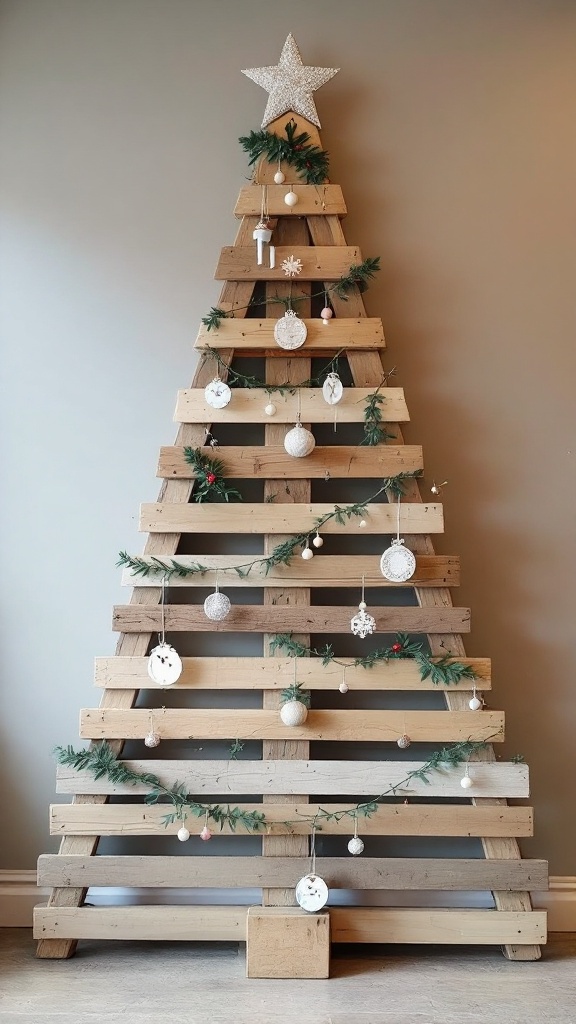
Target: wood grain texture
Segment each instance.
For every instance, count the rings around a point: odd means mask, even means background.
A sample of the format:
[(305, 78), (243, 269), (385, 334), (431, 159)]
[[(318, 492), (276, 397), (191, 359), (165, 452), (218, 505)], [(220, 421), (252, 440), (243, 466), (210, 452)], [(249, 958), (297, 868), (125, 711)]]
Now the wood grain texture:
[[(228, 533), (283, 534), (291, 535), (315, 531), (314, 523), (316, 519), (334, 511), (334, 504), (298, 502), (287, 506), (279, 501), (274, 503), (243, 503), (233, 504), (190, 503), (182, 505), (169, 502), (142, 505), (139, 530), (153, 533), (168, 531), (182, 533)], [(401, 521), (404, 534), (434, 533), (443, 531), (443, 505), (434, 503), (420, 504), (402, 503)], [(362, 517), (367, 525), (361, 531), (367, 534), (390, 534), (396, 531), (396, 507), (386, 503), (368, 505)], [(360, 531), (360, 517), (354, 517), (343, 525), (332, 519), (322, 526), (322, 534), (340, 534)], [(283, 485), (277, 496), (282, 494)]]
[[(546, 914), (540, 911), (531, 913), (452, 909), (358, 908), (330, 908), (331, 936), (333, 942), (464, 944), (539, 943), (546, 940)], [(247, 908), (232, 906), (186, 906), (74, 907), (50, 908), (40, 905), (34, 911), (34, 938), (61, 937), (77, 939), (92, 939), (188, 941), (245, 941)]]
[(362, 257), (359, 247), (353, 246), (325, 247), (298, 245), (276, 245), (276, 267), (272, 269), (264, 264), (259, 266), (256, 261), (256, 247), (254, 243), (249, 246), (232, 246), (222, 248), (214, 276), (216, 280), (240, 282), (249, 281), (272, 281), (285, 283), (287, 279), (281, 265), (284, 260), (292, 258), (302, 261), (302, 270), (295, 280), (299, 283), (305, 281), (335, 281), (347, 275), (351, 266), (361, 264)]
[[(533, 813), (531, 807), (447, 804), (435, 804), (428, 800), (419, 804), (383, 804), (368, 818), (362, 822), (362, 836), (410, 836), (524, 837), (533, 835)], [(75, 804), (53, 804), (50, 809), (50, 834), (55, 835), (94, 835), (120, 836), (129, 835), (155, 836), (176, 835), (180, 822), (166, 826), (163, 820), (166, 811), (163, 805), (149, 807), (142, 804)], [(281, 803), (251, 804), (243, 801), (236, 805), (248, 811), (264, 809), (267, 819), (267, 832), (272, 835), (302, 833), (310, 832), (310, 823), (300, 822), (285, 824), (300, 814), (312, 820), (320, 805), (304, 801), (293, 804)], [(345, 817), (323, 823), (323, 834), (350, 836), (350, 818)], [(350, 804), (323, 802), (322, 808), (336, 812), (346, 809)], [(220, 835), (238, 835), (225, 825)]]
[[(359, 428), (358, 446), (317, 446), (307, 458), (295, 458), (287, 454), (283, 445), (266, 446), (218, 447), (218, 456), (224, 464), (224, 477), (229, 478), (272, 479), (276, 480), (325, 478), (327, 473), (334, 478), (357, 478), (372, 479), (394, 476), (402, 472), (420, 471), (423, 467), (422, 450), (419, 446), (407, 446), (402, 449), (388, 445), (373, 447), (358, 447), (363, 436)], [(194, 470), (185, 458), (184, 448), (173, 446), (165, 446), (160, 449), (160, 454), (157, 475), (164, 478), (195, 478)], [(242, 504), (237, 503), (233, 506), (240, 517), (243, 513)], [(288, 433), (288, 427), (282, 427), (283, 434)]]
[[(109, 856), (89, 857), (41, 855), (38, 862), (38, 881), (40, 885), (61, 886), (111, 886), (225, 888), (292, 886), (310, 870), (310, 858), (239, 856)], [(316, 870), (330, 888), (405, 890), (440, 890), (455, 891), (505, 889), (546, 890), (548, 886), (547, 863), (541, 860), (505, 861), (450, 858), (379, 858), (317, 857)]]
[[(342, 796), (373, 796), (404, 782), (410, 772), (419, 770), (422, 761), (299, 761), (295, 760), (241, 761), (168, 761), (147, 759), (125, 761), (131, 768), (139, 772), (152, 772), (159, 776), (164, 784), (171, 785), (176, 781), (184, 783), (192, 796), (206, 795), (211, 796), (258, 794), (299, 794), (305, 791), (312, 796), (335, 792)], [(528, 770), (525, 765), (506, 762), (474, 762), (470, 772), (475, 796), (521, 798), (529, 797)], [(134, 795), (147, 792), (146, 786), (114, 784), (104, 778), (97, 780), (87, 773), (61, 766), (57, 770), (57, 793), (117, 794)], [(411, 779), (408, 788), (401, 790), (409, 796), (426, 797), (463, 797), (460, 783), (463, 773), (462, 767), (446, 768), (432, 774), (428, 785), (417, 779)]]
[[(283, 724), (276, 709), (252, 709), (162, 708), (153, 711), (154, 731), (163, 739), (230, 739), (236, 737), (243, 740), (325, 740), (358, 742), (377, 741), (394, 743), (405, 734), (414, 742), (500, 741), (504, 740), (504, 713), (499, 711), (445, 711), (311, 710), (303, 726), (290, 727)], [(143, 739), (150, 730), (150, 709), (121, 710), (88, 708), (80, 711), (80, 737), (92, 739)]]
[[(233, 388), (231, 403), (223, 409), (215, 410), (205, 401), (204, 389), (185, 389), (178, 391), (174, 421), (200, 424), (211, 423), (280, 423), (294, 425), (298, 415), (298, 396), (291, 394), (274, 394), (272, 399), (264, 389)], [(315, 388), (303, 388), (300, 393), (301, 419), (310, 423), (334, 423), (334, 407), (330, 407), (323, 399), (321, 389)], [(343, 396), (337, 407), (337, 423), (362, 423), (367, 398), (375, 389), (345, 388)], [(410, 420), (402, 388), (382, 388), (379, 393), (384, 399), (381, 409), (383, 422), (404, 422)], [(277, 409), (272, 418), (263, 410), (271, 400)]]
[[(305, 357), (315, 354), (331, 357), (342, 350), (381, 350), (386, 347), (381, 318), (348, 318), (343, 313), (325, 326), (320, 318), (309, 319), (303, 316), (308, 332), (305, 343), (298, 351), (300, 355)], [(248, 319), (229, 317), (222, 320), (218, 328), (210, 330), (202, 324), (195, 342), (195, 348), (203, 350), (211, 348), (220, 351), (234, 349), (238, 354), (247, 356), (265, 353), (267, 358), (285, 358), (285, 351), (278, 346), (274, 338), (274, 327), (278, 318)], [(291, 378), (282, 377), (277, 383), (284, 383)]]
[[(233, 605), (227, 618), (219, 622), (208, 620), (201, 605), (166, 605), (164, 610), (166, 631), (175, 632), (190, 631), (219, 632), (299, 633), (304, 630), (313, 634), (326, 633), (350, 632), (350, 620), (356, 609), (352, 607), (306, 607), (278, 606)], [(376, 621), (376, 632), (389, 634), (397, 632), (435, 633), (466, 632), (470, 631), (470, 611), (464, 608), (374, 607), (370, 609)], [(158, 631), (161, 626), (162, 613), (160, 607), (125, 605), (113, 609), (113, 629), (127, 633), (146, 633)]]
[[(170, 587), (206, 587), (216, 584), (216, 578), (222, 588), (227, 585), (241, 588), (316, 587), (326, 587), (333, 586), (358, 589), (358, 582), (364, 575), (367, 586), (374, 589), (422, 586), (458, 586), (460, 582), (460, 562), (457, 556), (417, 556), (414, 576), (404, 583), (392, 583), (380, 574), (380, 555), (352, 556), (341, 555), (333, 556), (323, 554), (308, 561), (297, 558), (288, 565), (276, 565), (266, 575), (256, 567), (248, 576), (240, 577), (233, 566), (241, 568), (246, 562), (258, 557), (259, 551), (239, 556), (194, 554), (176, 556), (177, 563), (182, 566), (203, 565), (208, 571), (184, 577), (171, 577)], [(122, 586), (158, 587), (158, 575), (143, 577), (127, 569), (122, 572)]]
[(325, 979), (329, 977), (330, 963), (330, 918), (328, 910), (311, 915), (297, 908), (277, 906), (247, 908), (247, 923), (246, 972), (248, 978)]
[[(270, 183), (267, 187), (267, 210), (270, 217), (301, 217), (307, 215), (323, 215), (328, 214), (344, 216), (347, 211), (341, 187), (334, 184), (310, 185), (299, 182), (291, 186), (285, 183), (281, 185)], [(234, 210), (235, 217), (247, 216), (261, 216), (262, 189), (260, 185), (252, 184), (242, 187)], [(293, 207), (288, 207), (284, 200), (286, 193), (292, 189), (298, 197), (298, 203)], [(274, 235), (271, 244), (275, 244)]]
[[(243, 689), (282, 690), (293, 682), (294, 660), (288, 657), (269, 658), (228, 656), (224, 657), (191, 657), (182, 659), (183, 669), (181, 677), (170, 689)], [(428, 679), (423, 680), (415, 662), (410, 659), (377, 663), (370, 671), (355, 665), (352, 658), (343, 658), (338, 660), (346, 665), (346, 681), (350, 691), (379, 690), (436, 691), (440, 688)], [(113, 689), (136, 688), (166, 690), (151, 681), (147, 671), (148, 658), (101, 657), (95, 659), (94, 685)], [(343, 668), (341, 664), (330, 663), (324, 667), (320, 658), (304, 658), (298, 662), (298, 679), (306, 690), (336, 690), (342, 680)], [(490, 690), (490, 659), (466, 659), (462, 661), (474, 670), (477, 690)], [(458, 684), (450, 684), (449, 688), (463, 689), (469, 695), (472, 684), (471, 680), (464, 680)]]

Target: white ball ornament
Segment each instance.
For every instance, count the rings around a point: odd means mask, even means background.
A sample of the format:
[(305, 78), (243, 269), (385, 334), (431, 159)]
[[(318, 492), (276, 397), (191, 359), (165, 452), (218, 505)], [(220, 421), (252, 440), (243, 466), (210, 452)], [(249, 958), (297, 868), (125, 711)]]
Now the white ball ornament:
[(367, 524), (367, 523), (365, 519), (361, 519), (359, 523), (359, 527), (362, 528), (366, 528)]
[(314, 554), (312, 550), (307, 543), (301, 553), (301, 557), (305, 560), (309, 560), (313, 558)]
[(204, 612), (207, 618), (213, 621), (222, 621), (227, 617), (231, 609), (231, 603), (228, 597), (217, 589), (204, 600)]
[(471, 779), (469, 775), (465, 775), (460, 781), (460, 785), (462, 789), (467, 789), (471, 788), (473, 784), (473, 780)]
[(301, 701), (295, 700), (290, 700), (283, 704), (280, 710), (280, 717), (283, 724), (290, 727), (297, 727), (301, 725), (306, 721), (308, 714), (308, 709)]
[(297, 458), (307, 457), (314, 450), (316, 442), (313, 434), (298, 422), (286, 435), (284, 441), (284, 447), (288, 455)]
[(285, 204), (290, 207), (294, 207), (298, 202), (298, 195), (293, 191), (291, 190), (285, 195), (284, 200)]
[(472, 697), (469, 702), (469, 707), (472, 711), (476, 711), (482, 709), (482, 700), (476, 696)]
[(280, 170), (278, 170), (274, 175), (274, 183), (279, 184), (280, 184), (284, 183), (285, 179), (285, 177), (284, 173)]
[(179, 841), (183, 842), (187, 841), (190, 837), (190, 833), (188, 829), (183, 825), (177, 832), (177, 837)]
[(345, 694), (349, 691), (349, 687), (347, 683), (346, 682), (342, 682), (339, 686), (339, 692), (343, 694)]
[(317, 548), (321, 548), (322, 547), (324, 542), (322, 537), (317, 533), (316, 534), (312, 541), (313, 546)]
[(357, 836), (353, 836), (348, 843), (348, 850), (351, 855), (356, 856), (360, 854), (364, 851), (364, 844), (361, 838)]
[(153, 748), (157, 747), (160, 743), (160, 736), (152, 730), (145, 736), (144, 743), (147, 748)]
[(271, 402), (265, 406), (264, 412), (267, 416), (271, 417), (275, 415), (277, 410), (276, 406)]
[(173, 647), (165, 642), (160, 642), (151, 652), (148, 660), (148, 664), (147, 668), (149, 677), (159, 686), (166, 686), (171, 685), (178, 680), (182, 672), (182, 663), (179, 656)]

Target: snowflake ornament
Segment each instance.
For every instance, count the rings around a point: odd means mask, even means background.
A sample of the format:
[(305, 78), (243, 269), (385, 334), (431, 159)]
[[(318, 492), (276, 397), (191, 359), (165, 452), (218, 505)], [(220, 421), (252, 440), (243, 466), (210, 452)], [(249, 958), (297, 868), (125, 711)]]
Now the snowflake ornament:
[(303, 267), (301, 259), (295, 259), (293, 255), (290, 256), (282, 261), (281, 268), (286, 276), (293, 277), (301, 273)]

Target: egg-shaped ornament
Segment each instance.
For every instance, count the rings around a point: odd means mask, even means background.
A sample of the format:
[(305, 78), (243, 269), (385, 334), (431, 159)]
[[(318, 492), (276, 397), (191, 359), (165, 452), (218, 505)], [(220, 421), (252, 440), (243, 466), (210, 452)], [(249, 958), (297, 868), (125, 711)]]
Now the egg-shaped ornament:
[(291, 189), (285, 196), (284, 199), (285, 204), (290, 207), (294, 207), (298, 203), (299, 199), (298, 195)]
[(213, 409), (221, 409), (227, 406), (231, 400), (232, 394), (230, 387), (223, 381), (216, 376), (206, 387), (204, 393), (206, 403)]
[(190, 837), (190, 833), (188, 829), (184, 825), (177, 831), (177, 836), (178, 840), (182, 842), (186, 842)]
[(280, 184), (284, 183), (285, 180), (285, 176), (283, 172), (279, 169), (274, 175), (274, 181), (276, 184)]
[(473, 711), (477, 711), (482, 709), (483, 705), (483, 701), (475, 695), (469, 700), (469, 708)]
[(308, 709), (305, 704), (297, 700), (289, 700), (284, 703), (280, 710), (280, 717), (283, 724), (289, 727), (297, 727), (304, 724), (308, 716)]
[(270, 401), (264, 408), (265, 415), (271, 417), (275, 415), (277, 411), (277, 408), (275, 404)]
[(207, 618), (213, 621), (222, 621), (227, 617), (231, 609), (231, 600), (217, 589), (207, 597), (204, 602), (204, 612)]
[(160, 686), (168, 686), (173, 684), (179, 679), (182, 672), (182, 662), (176, 650), (169, 644), (162, 641), (151, 651), (148, 660), (148, 674), (152, 681)]
[(383, 576), (388, 580), (395, 583), (407, 582), (414, 574), (416, 569), (416, 560), (412, 551), (404, 546), (404, 539), (397, 538), (393, 540), (389, 548), (384, 551), (381, 557), (380, 564), (380, 569)]
[(327, 903), (329, 893), (327, 884), (320, 876), (311, 873), (306, 875), (297, 883), (295, 891), (296, 900), (299, 906), (304, 910), (308, 912), (313, 913), (320, 911)]
[(364, 851), (364, 843), (361, 838), (356, 835), (349, 840), (348, 845), (348, 850), (351, 855), (356, 856), (360, 854)]
[(332, 372), (327, 375), (322, 388), (323, 397), (326, 403), (332, 406), (338, 404), (341, 400), (343, 396), (343, 386), (339, 376), (336, 372)]
[(312, 433), (298, 422), (286, 435), (284, 441), (284, 447), (288, 455), (297, 458), (307, 457), (315, 449), (315, 439)]
[(307, 336), (307, 328), (305, 324), (292, 309), (288, 309), (283, 317), (278, 320), (274, 327), (274, 337), (276, 342), (282, 349), (290, 351), (298, 349), (305, 343)]

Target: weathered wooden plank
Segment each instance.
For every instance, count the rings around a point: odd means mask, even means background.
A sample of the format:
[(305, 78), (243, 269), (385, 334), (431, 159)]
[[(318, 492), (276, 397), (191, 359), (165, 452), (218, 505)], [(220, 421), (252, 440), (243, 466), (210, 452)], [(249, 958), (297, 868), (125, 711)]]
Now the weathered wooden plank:
[[(287, 454), (283, 446), (260, 446), (218, 447), (218, 457), (223, 461), (225, 478), (275, 479), (302, 479), (325, 478), (327, 474), (335, 478), (383, 478), (405, 472), (419, 471), (423, 469), (422, 449), (418, 446), (406, 446), (398, 448), (387, 445), (375, 447), (344, 446), (317, 446), (307, 458), (295, 458)], [(164, 478), (195, 478), (194, 470), (184, 457), (184, 447), (165, 446), (161, 448), (157, 475)], [(283, 432), (287, 434), (287, 428), (282, 428)]]
[[(184, 389), (179, 391), (174, 416), (175, 422), (202, 424), (209, 423), (275, 423), (294, 424), (298, 416), (298, 396), (290, 393), (283, 395), (275, 393), (272, 397), (262, 388), (249, 389), (237, 387), (232, 390), (232, 399), (225, 408), (216, 410), (209, 406), (204, 397), (204, 389)], [(335, 409), (323, 400), (321, 390), (316, 388), (303, 388), (300, 392), (301, 418), (305, 423), (334, 423)], [(346, 388), (336, 410), (338, 423), (363, 422), (365, 405), (369, 395), (375, 393), (373, 388)], [(409, 421), (409, 415), (402, 388), (383, 388), (378, 392), (384, 399), (381, 407), (382, 421), (394, 423)], [(265, 407), (272, 401), (277, 410), (272, 417), (265, 413)]]
[(292, 885), (288, 890), (263, 890), (263, 895), (269, 892), (278, 900), (275, 904), (261, 907), (251, 906), (247, 911), (246, 952), (246, 978), (319, 979), (328, 979), (330, 972), (330, 912), (326, 910), (311, 915), (300, 909), (280, 903), (276, 895), (279, 891), (294, 894)]
[[(208, 620), (201, 605), (165, 605), (164, 610), (165, 627), (167, 631), (198, 631), (282, 633), (287, 632), (334, 633), (350, 631), (350, 621), (355, 609), (347, 607), (286, 607), (282, 606), (234, 605), (226, 619), (216, 622)], [(371, 612), (376, 620), (376, 632), (385, 633), (405, 632), (428, 633), (470, 632), (470, 610), (461, 608), (372, 607)], [(161, 629), (162, 607), (124, 605), (113, 609), (113, 630), (128, 633), (145, 633)]]
[[(144, 532), (215, 533), (296, 534), (315, 530), (314, 523), (316, 519), (334, 511), (334, 505), (323, 503), (296, 504), (254, 503), (245, 502), (234, 504), (191, 503), (182, 505), (170, 502), (142, 504), (139, 529)], [(436, 533), (443, 531), (443, 505), (434, 503), (424, 504), (403, 503), (401, 511), (401, 529), (405, 534)], [(397, 510), (395, 504), (368, 504), (362, 518), (366, 525), (362, 530), (369, 534), (389, 534), (396, 531)], [(360, 518), (355, 517), (343, 524), (331, 519), (322, 528), (322, 535), (348, 533), (360, 530)]]
[[(422, 586), (458, 586), (460, 582), (460, 559), (456, 556), (417, 556), (415, 576), (404, 583), (392, 583), (381, 575), (379, 567), (380, 555), (369, 555), (339, 556), (323, 555), (308, 561), (297, 559), (290, 564), (275, 566), (266, 574), (256, 568), (248, 576), (240, 577), (235, 569), (257, 557), (259, 552), (239, 556), (227, 555), (177, 555), (175, 559), (182, 566), (202, 564), (208, 571), (190, 576), (170, 578), (170, 587), (206, 587), (216, 583), (216, 577), (221, 587), (228, 585), (241, 588), (316, 587), (358, 587), (359, 580), (364, 576), (368, 587), (377, 589)], [(127, 569), (122, 574), (122, 586), (158, 587), (158, 573), (143, 577)]]
[[(395, 742), (405, 734), (414, 742), (499, 741), (504, 740), (504, 713), (499, 711), (478, 712), (370, 710), (311, 710), (304, 725), (290, 728), (282, 723), (278, 711), (259, 709), (162, 708), (154, 711), (154, 730), (161, 739), (230, 739), (235, 737), (245, 740), (314, 740)], [(150, 709), (124, 710), (89, 708), (80, 711), (80, 737), (94, 739), (143, 739), (150, 730)]]
[[(310, 215), (330, 215), (345, 216), (347, 212), (341, 186), (333, 184), (309, 185), (299, 182), (290, 186), (286, 183), (281, 185), (271, 184), (267, 185), (267, 211), (270, 217), (300, 217)], [(249, 216), (260, 216), (262, 199), (262, 185), (245, 185), (240, 192), (234, 211), (236, 217)], [(298, 197), (298, 203), (293, 207), (288, 207), (284, 200), (286, 193), (292, 189)], [(276, 241), (273, 235), (272, 244)]]
[[(227, 656), (223, 657), (186, 657), (182, 659), (183, 671), (179, 680), (170, 689), (243, 689), (282, 690), (293, 682), (294, 663), (291, 657), (268, 658)], [(369, 670), (354, 665), (354, 658), (338, 658), (339, 664), (332, 663), (324, 666), (320, 658), (305, 658), (298, 661), (298, 679), (305, 689), (318, 690), (336, 690), (343, 679), (343, 662), (346, 667), (346, 682), (350, 691), (379, 690), (397, 690), (412, 691), (445, 689), (427, 679), (423, 680), (415, 662), (409, 659), (378, 663)], [(148, 659), (143, 657), (100, 657), (95, 659), (95, 685), (112, 689), (137, 688), (166, 690), (151, 681), (147, 670)], [(482, 691), (491, 689), (490, 660), (465, 658), (461, 661), (474, 670), (477, 689)], [(452, 684), (447, 688), (457, 688), (469, 693), (472, 683), (469, 679), (457, 684)]]
[[(385, 342), (381, 318), (348, 318), (343, 314), (324, 325), (320, 318), (307, 319), (303, 317), (308, 332), (305, 343), (298, 351), (299, 355), (307, 356), (314, 353), (332, 355), (344, 349), (359, 351), (385, 349)], [(278, 318), (248, 319), (229, 317), (222, 320), (219, 328), (210, 330), (204, 325), (200, 327), (195, 344), (196, 349), (233, 349), (241, 355), (247, 355), (265, 352), (267, 357), (274, 356), (285, 358), (285, 352), (275, 343), (273, 331)]]
[[(362, 835), (411, 836), (524, 837), (533, 835), (533, 813), (531, 807), (509, 806), (438, 804), (428, 802), (417, 804), (383, 804), (368, 818), (362, 820)], [(166, 827), (164, 820), (166, 805), (123, 804), (119, 805), (55, 804), (50, 807), (50, 831), (51, 835), (162, 836), (178, 833), (180, 821)], [(290, 805), (285, 803), (249, 804), (243, 801), (236, 806), (248, 811), (264, 810), (267, 820), (267, 834), (309, 834), (309, 822), (319, 810), (319, 805), (304, 802)], [(350, 835), (350, 818), (346, 816), (338, 820), (322, 821), (323, 834)], [(350, 805), (322, 802), (322, 809), (337, 813)], [(227, 825), (218, 835), (237, 835)], [(309, 820), (286, 825), (300, 814)]]
[[(546, 939), (546, 912), (499, 912), (489, 910), (333, 907), (330, 911), (332, 942), (459, 944), (541, 943)], [(190, 941), (245, 941), (247, 908), (240, 906), (151, 906), (80, 907), (36, 907), (34, 913), (34, 938), (42, 938)]]
[[(226, 794), (285, 794), (306, 792), (314, 796), (336, 791), (341, 795), (372, 796), (404, 782), (410, 772), (419, 770), (423, 762), (365, 761), (215, 761), (201, 760), (189, 761), (131, 760), (126, 762), (132, 770), (153, 772), (159, 776), (164, 784), (171, 786), (176, 781), (184, 783), (191, 795), (222, 796)], [(527, 765), (507, 762), (472, 762), (470, 769), (474, 796), (524, 798), (529, 796)], [(91, 775), (60, 765), (57, 770), (57, 793), (120, 794), (134, 795), (147, 792), (146, 787), (114, 784), (105, 779), (95, 780)], [(430, 776), (429, 785), (413, 778), (402, 794), (420, 797), (462, 797), (464, 792), (460, 784), (464, 769), (446, 767)]]
[[(309, 857), (183, 856), (110, 856), (88, 857), (41, 855), (38, 861), (38, 884), (55, 886), (111, 886), (225, 888), (293, 886), (295, 880), (310, 872)], [(342, 857), (317, 857), (316, 870), (331, 888), (406, 890), (439, 890), (454, 891), (504, 889), (546, 890), (548, 886), (547, 864), (544, 860), (494, 861), (477, 859), (397, 858)]]
[(247, 246), (231, 246), (222, 248), (214, 276), (216, 280), (241, 282), (246, 281), (279, 281), (286, 282), (286, 276), (281, 265), (284, 260), (291, 259), (300, 260), (303, 268), (297, 278), (298, 283), (305, 281), (336, 281), (348, 274), (351, 266), (361, 264), (362, 257), (359, 247), (353, 246), (322, 247), (301, 245), (276, 247), (276, 267), (272, 269), (264, 264), (258, 265), (256, 261), (256, 245)]

